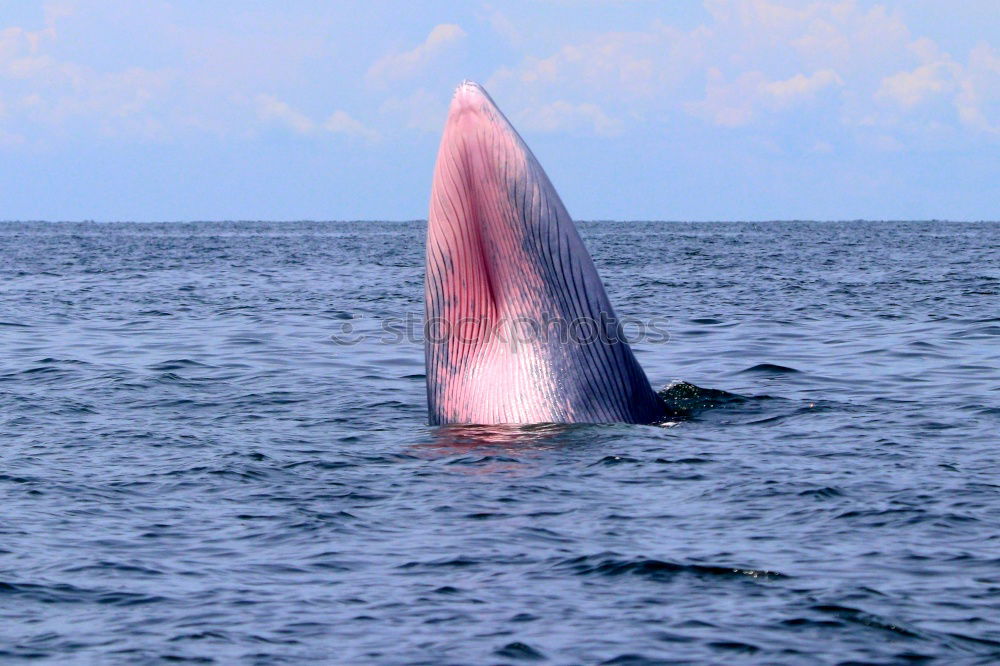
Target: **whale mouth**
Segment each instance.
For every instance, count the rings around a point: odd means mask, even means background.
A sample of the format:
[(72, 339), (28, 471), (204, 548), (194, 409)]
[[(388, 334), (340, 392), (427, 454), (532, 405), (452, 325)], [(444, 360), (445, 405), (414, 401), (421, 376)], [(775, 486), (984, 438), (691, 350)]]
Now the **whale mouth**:
[(466, 80), (455, 89), (439, 151), (432, 188), (427, 234), (425, 295), (428, 332), (426, 346), (429, 415), (432, 423), (649, 422), (662, 407), (626, 342), (617, 335), (617, 321), (593, 263), (555, 189), (533, 154), (481, 85)]

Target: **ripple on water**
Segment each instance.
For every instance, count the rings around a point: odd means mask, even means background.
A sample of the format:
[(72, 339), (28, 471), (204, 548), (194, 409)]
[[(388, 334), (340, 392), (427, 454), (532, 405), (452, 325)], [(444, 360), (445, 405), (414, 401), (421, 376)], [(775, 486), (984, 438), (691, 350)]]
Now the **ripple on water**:
[[(620, 316), (666, 324), (669, 341), (638, 340), (636, 354), (673, 413), (660, 425), (427, 426), (421, 341), (390, 344), (377, 335), (387, 317), (422, 317), (422, 223), (304, 223), (0, 224), (0, 435), (0, 660), (41, 659), (57, 663), (686, 663), (990, 663), (1000, 659), (999, 484), (995, 476), (1000, 358), (991, 249), (999, 245), (1000, 224), (583, 223), (581, 228)], [(371, 337), (341, 345), (330, 337), (348, 324)]]

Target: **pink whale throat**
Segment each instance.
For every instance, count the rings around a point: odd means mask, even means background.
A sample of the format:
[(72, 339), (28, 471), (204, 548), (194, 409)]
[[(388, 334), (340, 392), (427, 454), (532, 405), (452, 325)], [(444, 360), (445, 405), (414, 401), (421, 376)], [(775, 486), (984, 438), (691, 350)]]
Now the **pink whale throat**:
[(665, 410), (624, 338), (593, 262), (556, 191), (531, 151), (480, 85), (465, 81), (454, 94), (439, 150), (432, 187), (426, 245), (425, 305), (427, 323), (425, 345), (428, 406), (430, 424), (467, 423), (483, 424), (652, 422), (662, 417)]

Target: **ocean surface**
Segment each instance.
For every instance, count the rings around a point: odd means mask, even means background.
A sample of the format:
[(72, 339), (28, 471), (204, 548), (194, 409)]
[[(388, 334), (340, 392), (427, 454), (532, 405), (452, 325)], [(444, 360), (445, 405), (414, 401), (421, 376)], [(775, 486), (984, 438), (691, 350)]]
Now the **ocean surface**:
[(656, 388), (679, 380), (741, 397), (698, 404), (663, 426), (618, 425), (430, 428), (426, 423), (422, 342), (423, 223), (331, 223), (63, 224), (4, 223), (0, 230), (0, 660), (39, 659), (53, 663), (441, 664), (854, 663), (997, 663), (1000, 649), (1000, 223), (584, 223), (579, 225), (618, 313), (639, 331), (652, 322), (669, 336), (637, 335), (636, 354)]

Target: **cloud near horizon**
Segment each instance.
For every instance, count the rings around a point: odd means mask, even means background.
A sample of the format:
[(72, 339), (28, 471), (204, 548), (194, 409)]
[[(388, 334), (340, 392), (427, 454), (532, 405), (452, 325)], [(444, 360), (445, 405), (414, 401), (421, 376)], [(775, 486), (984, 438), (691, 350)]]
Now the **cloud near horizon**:
[[(526, 56), (518, 66), (499, 68), (489, 83), (530, 107), (546, 109), (546, 97), (560, 96), (560, 104), (594, 104), (610, 122), (625, 122), (627, 118), (665, 116), (682, 111), (724, 128), (747, 126), (790, 110), (815, 122), (827, 114), (839, 126), (881, 126), (887, 131), (916, 132), (920, 123), (992, 134), (997, 128), (998, 52), (991, 44), (978, 43), (961, 59), (944, 52), (930, 37), (914, 35), (901, 13), (877, 4), (867, 7), (855, 1), (812, 2), (805, 6), (767, 0), (713, 0), (707, 3), (711, 20), (685, 31), (655, 20), (645, 31), (598, 33), (545, 57)], [(564, 123), (538, 122), (535, 126), (551, 131), (576, 129), (569, 117)], [(951, 109), (937, 109), (930, 118), (923, 104), (941, 100)], [(822, 100), (823, 108), (798, 108)]]
[[(897, 126), (906, 119), (918, 121), (927, 104), (943, 100), (953, 113), (935, 112), (933, 121), (987, 134), (1000, 132), (997, 103), (1000, 98), (1000, 53), (991, 43), (979, 42), (957, 57), (944, 51), (932, 38), (913, 34), (900, 11), (849, 0), (792, 5), (774, 0), (709, 0), (706, 21), (686, 30), (653, 18), (645, 30), (596, 32), (544, 54), (525, 45), (517, 63), (498, 63), (483, 81), (533, 131), (612, 135), (625, 132), (639, 120), (682, 112), (723, 127), (744, 126), (819, 99), (846, 124)], [(82, 10), (65, 5), (47, 10), (43, 25), (34, 30), (17, 25), (0, 28), (0, 103), (8, 125), (56, 125), (89, 119), (94, 129), (105, 133), (132, 132), (152, 138), (189, 125), (213, 126), (191, 118), (223, 97), (229, 105), (245, 106), (244, 123), (256, 118), (274, 121), (296, 134), (311, 134), (320, 129), (372, 138), (379, 133), (344, 110), (336, 110), (333, 122), (316, 122), (266, 90), (199, 89), (198, 78), (182, 61), (156, 68), (128, 65), (102, 69), (58, 57), (59, 23), (72, 21)], [(420, 43), (372, 58), (362, 78), (376, 89), (391, 87), (389, 97), (368, 94), (389, 122), (393, 111), (410, 115), (407, 127), (432, 131), (431, 122), (412, 119), (424, 108), (439, 110), (451, 89), (429, 91), (443, 65), (452, 68), (468, 57), (455, 48), (467, 39), (469, 33), (455, 22), (434, 25)], [(489, 22), (508, 33), (517, 29), (514, 20), (494, 9)], [(205, 104), (191, 103), (192, 93), (208, 98)]]
[(378, 1), (365, 11), (316, 3), (282, 12), (264, 7), (206, 7), (188, 2), (138, 6), (110, 0), (100, 3), (29, 3), (0, 29), (0, 153), (57, 152), (86, 141), (141, 145), (196, 145), (204, 135), (231, 146), (284, 134), (298, 141), (348, 141), (356, 152), (422, 145), (439, 133), (452, 89), (465, 77), (481, 80), (520, 129), (530, 135), (598, 140), (622, 145), (719, 132), (744, 140), (748, 159), (768, 153), (832, 158), (857, 152), (995, 150), (1000, 144), (1000, 43), (988, 30), (966, 38), (960, 14), (980, 5), (953, 6), (955, 27), (920, 19), (919, 9), (903, 2), (748, 0), (706, 0), (701, 8), (665, 8), (658, 3), (592, 4), (593, 20), (555, 4), (446, 3), (431, 13)]
[(466, 37), (466, 33), (460, 26), (453, 24), (441, 24), (434, 27), (423, 42), (412, 49), (401, 53), (391, 53), (380, 58), (372, 64), (367, 73), (368, 80), (379, 86), (390, 82), (409, 78), (420, 73), (422, 69), (430, 65), (435, 57)]
[(374, 142), (379, 138), (378, 133), (371, 129), (342, 110), (335, 110), (324, 122), (316, 122), (287, 103), (278, 99), (272, 95), (261, 94), (256, 97), (258, 117), (266, 123), (270, 122), (289, 129), (299, 135), (311, 135), (321, 131), (359, 136)]

